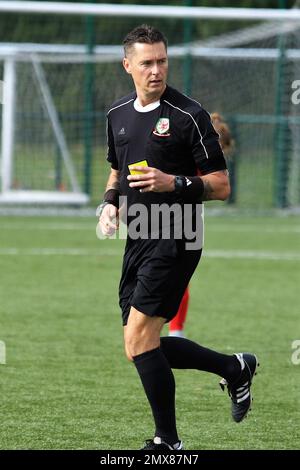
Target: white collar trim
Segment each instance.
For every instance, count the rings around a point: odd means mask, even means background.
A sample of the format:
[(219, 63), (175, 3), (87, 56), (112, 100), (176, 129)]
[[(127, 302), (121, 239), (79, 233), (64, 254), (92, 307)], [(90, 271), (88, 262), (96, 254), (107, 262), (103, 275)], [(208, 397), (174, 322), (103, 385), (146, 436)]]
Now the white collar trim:
[(160, 100), (156, 101), (145, 106), (142, 106), (139, 101), (137, 97), (134, 102), (134, 107), (136, 111), (144, 113), (152, 111), (160, 106)]

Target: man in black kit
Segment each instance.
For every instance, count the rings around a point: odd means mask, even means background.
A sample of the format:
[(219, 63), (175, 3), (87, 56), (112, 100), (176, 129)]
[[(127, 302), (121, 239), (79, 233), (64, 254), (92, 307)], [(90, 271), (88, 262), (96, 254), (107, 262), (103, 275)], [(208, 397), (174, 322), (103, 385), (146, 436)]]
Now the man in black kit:
[[(161, 32), (150, 26), (142, 25), (130, 32), (124, 40), (125, 57), (123, 63), (126, 72), (132, 76), (136, 91), (114, 103), (107, 114), (108, 156), (111, 170), (102, 204), (98, 207), (99, 224), (104, 235), (111, 237), (118, 228), (119, 210), (119, 196), (125, 196), (127, 201), (128, 225), (134, 218), (129, 210), (138, 203), (148, 210), (149, 221), (154, 205), (170, 207), (176, 203), (182, 210), (182, 224), (185, 217), (184, 208), (189, 205), (192, 209), (191, 223), (195, 224), (197, 217), (201, 217), (202, 201), (213, 200), (225, 200), (231, 191), (224, 157), (208, 114), (199, 103), (180, 93), (166, 84), (168, 68), (167, 41)], [(255, 355), (248, 353), (227, 355), (210, 350), (184, 338), (160, 337), (163, 325), (175, 316), (183, 294), (200, 259), (202, 246), (196, 245), (189, 250), (184, 232), (181, 238), (175, 236), (163, 237), (161, 226), (154, 236), (150, 229), (138, 237), (131, 235), (129, 228), (125, 251), (119, 293), (124, 329), (125, 350), (128, 358), (136, 367), (152, 410), (155, 426), (153, 438), (146, 441), (144, 450), (175, 451), (183, 449), (183, 445), (177, 434), (175, 411), (175, 384), (172, 368), (203, 370), (223, 377), (220, 383), (223, 388), (227, 387), (231, 399), (233, 420), (240, 423), (247, 414), (251, 405), (251, 383), (258, 363)], [(176, 223), (170, 219), (171, 227)]]

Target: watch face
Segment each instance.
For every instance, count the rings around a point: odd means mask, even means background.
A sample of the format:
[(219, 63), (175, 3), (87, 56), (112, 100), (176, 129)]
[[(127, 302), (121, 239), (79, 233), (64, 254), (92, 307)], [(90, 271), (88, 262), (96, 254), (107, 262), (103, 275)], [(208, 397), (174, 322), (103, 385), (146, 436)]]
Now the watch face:
[(105, 207), (106, 203), (103, 203), (99, 205), (96, 209), (96, 217), (100, 217), (104, 207)]
[(101, 205), (99, 205), (96, 209), (96, 217), (100, 217), (101, 213)]
[(175, 192), (179, 194), (182, 192), (183, 188), (183, 181), (181, 177), (180, 176), (176, 176), (175, 181)]

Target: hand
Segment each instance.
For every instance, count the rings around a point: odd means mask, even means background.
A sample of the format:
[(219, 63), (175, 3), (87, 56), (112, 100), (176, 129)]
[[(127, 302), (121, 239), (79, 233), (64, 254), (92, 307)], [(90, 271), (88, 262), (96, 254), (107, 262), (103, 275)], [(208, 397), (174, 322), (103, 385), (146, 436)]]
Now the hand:
[(128, 175), (127, 178), (130, 182), (129, 187), (139, 189), (141, 193), (153, 191), (154, 192), (172, 192), (175, 188), (174, 184), (175, 176), (167, 174), (155, 168), (149, 167), (140, 166), (131, 167), (132, 170), (140, 171), (143, 174), (133, 175)]
[(112, 236), (119, 227), (119, 221), (118, 210), (115, 206), (111, 204), (107, 204), (103, 209), (103, 211), (99, 219), (102, 234), (108, 237)]

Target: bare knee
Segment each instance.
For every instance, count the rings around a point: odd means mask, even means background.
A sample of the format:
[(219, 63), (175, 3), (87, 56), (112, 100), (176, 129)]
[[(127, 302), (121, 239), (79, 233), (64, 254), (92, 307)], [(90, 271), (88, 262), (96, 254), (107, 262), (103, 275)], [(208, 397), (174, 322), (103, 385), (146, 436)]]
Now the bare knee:
[(138, 330), (134, 328), (127, 332), (125, 339), (125, 352), (127, 359), (131, 362), (133, 362), (133, 357), (134, 357), (146, 351), (155, 348), (152, 347), (153, 343), (153, 339), (148, 338), (147, 332)]
[(126, 359), (127, 357), (128, 361), (133, 362), (133, 357), (130, 352), (125, 342), (125, 351)]
[(135, 334), (133, 331), (133, 334), (128, 336), (125, 343), (126, 354), (128, 359), (132, 361), (134, 357), (145, 352), (149, 350), (151, 350), (157, 347), (157, 342), (153, 343), (153, 339), (148, 337), (148, 335), (146, 334), (136, 332)]
[(160, 343), (160, 332), (165, 320), (159, 317), (151, 318), (132, 308), (127, 325), (124, 329), (125, 352), (128, 360), (132, 362), (134, 357), (145, 352), (159, 347)]

